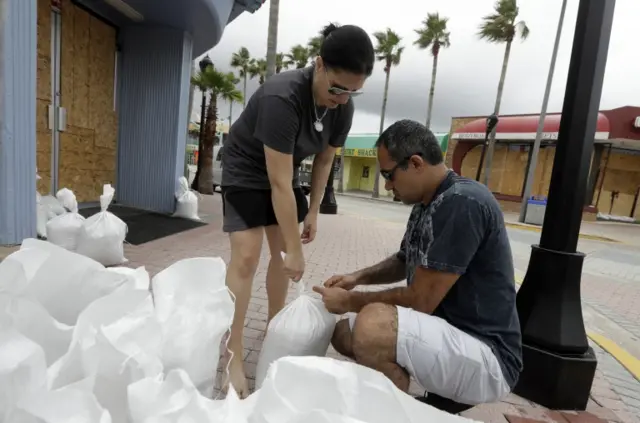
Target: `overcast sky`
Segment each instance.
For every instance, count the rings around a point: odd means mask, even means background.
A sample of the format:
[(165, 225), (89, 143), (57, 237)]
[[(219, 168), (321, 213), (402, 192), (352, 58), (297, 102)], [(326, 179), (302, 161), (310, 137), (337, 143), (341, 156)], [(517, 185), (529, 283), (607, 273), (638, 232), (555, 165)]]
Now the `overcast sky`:
[[(415, 31), (428, 13), (438, 12), (449, 19), (448, 28), (451, 33), (451, 47), (440, 52), (432, 125), (434, 131), (449, 131), (451, 116), (486, 115), (493, 110), (505, 46), (480, 41), (476, 34), (482, 17), (492, 12), (495, 0), (398, 0), (377, 3), (370, 0), (280, 0), (278, 51), (287, 52), (294, 44), (304, 44), (330, 21), (359, 25), (371, 34), (389, 27), (401, 36), (405, 51), (400, 65), (392, 68), (385, 126), (402, 117), (425, 121), (432, 64), (430, 52), (418, 50), (413, 44), (416, 38)], [(500, 114), (540, 112), (561, 4), (561, 0), (519, 0), (520, 18), (528, 24), (531, 32), (527, 41), (513, 43)], [(627, 105), (640, 105), (640, 56), (637, 42), (640, 38), (640, 0), (617, 0), (614, 22), (601, 105), (601, 110)], [(226, 28), (221, 41), (208, 53), (219, 70), (228, 71), (232, 53), (245, 45), (253, 57), (264, 57), (266, 52), (269, 6), (267, 1), (255, 14), (244, 13)], [(378, 62), (371, 77), (365, 85), (366, 93), (357, 99), (352, 133), (378, 132), (384, 82), (383, 66)], [(561, 110), (579, 0), (569, 0), (548, 112)], [(221, 103), (219, 116), (229, 117), (229, 105)], [(248, 96), (259, 86), (255, 80), (248, 83)], [(235, 104), (233, 112), (234, 121), (239, 115), (243, 106)], [(194, 115), (199, 110), (200, 98), (196, 93)]]

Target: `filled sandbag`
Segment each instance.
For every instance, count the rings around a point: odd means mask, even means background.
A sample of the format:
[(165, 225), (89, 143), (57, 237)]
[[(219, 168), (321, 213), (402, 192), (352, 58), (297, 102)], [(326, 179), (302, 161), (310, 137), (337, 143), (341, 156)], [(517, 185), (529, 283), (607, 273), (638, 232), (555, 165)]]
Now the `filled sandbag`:
[(127, 225), (119, 218), (107, 210), (115, 195), (115, 191), (110, 184), (106, 184), (103, 189), (103, 193), (100, 198), (101, 211), (90, 217), (85, 220), (78, 236), (77, 252), (93, 259), (106, 266), (117, 265), (126, 262), (123, 249), (123, 245), (127, 232)]
[(173, 216), (194, 220), (201, 220), (198, 215), (198, 197), (194, 192), (190, 190), (188, 182), (185, 177), (180, 177), (178, 181), (178, 188), (176, 191), (176, 209)]

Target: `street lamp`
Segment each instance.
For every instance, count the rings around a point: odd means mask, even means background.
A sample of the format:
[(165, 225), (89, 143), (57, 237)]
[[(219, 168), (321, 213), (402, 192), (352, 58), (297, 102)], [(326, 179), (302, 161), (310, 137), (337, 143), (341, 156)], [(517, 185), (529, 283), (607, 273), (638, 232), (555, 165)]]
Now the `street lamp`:
[(482, 148), (480, 160), (477, 171), (476, 177), (476, 181), (480, 180), (481, 173), (485, 156), (487, 145), (488, 147), (488, 140), (489, 136), (499, 122), (499, 118), (495, 114), (491, 114), (486, 120), (486, 129), (483, 147)]
[(567, 0), (563, 0), (561, 8), (557, 31), (550, 64), (538, 125), (533, 147), (530, 154), (529, 164), (525, 178), (525, 185), (519, 218), (519, 222), (525, 223), (525, 221), (529, 198), (531, 195), (532, 187), (536, 169), (546, 114), (555, 67), (561, 36), (566, 8), (567, 4)]
[[(203, 141), (206, 107), (206, 92), (201, 92), (202, 96), (201, 103), (200, 124), (198, 142), (198, 163), (203, 154)], [(208, 55), (199, 61), (199, 67), (201, 72), (205, 72), (208, 68), (213, 66), (212, 62)], [(198, 190), (199, 166), (197, 166), (196, 174), (192, 183), (191, 189)]]
[(334, 175), (336, 171), (336, 159), (334, 155), (331, 171), (329, 175), (323, 198), (320, 205), (319, 212), (322, 214), (337, 214), (338, 205), (337, 204), (334, 191)]
[(615, 0), (581, 0), (578, 11), (572, 51), (545, 216), (539, 245), (534, 245), (524, 282), (517, 295), (517, 308), (522, 332), (524, 368), (514, 392), (518, 395), (552, 409), (585, 410), (597, 365), (596, 355), (588, 343), (582, 314), (580, 290), (581, 274), (585, 255), (577, 251), (577, 247), (597, 120), (614, 12)]

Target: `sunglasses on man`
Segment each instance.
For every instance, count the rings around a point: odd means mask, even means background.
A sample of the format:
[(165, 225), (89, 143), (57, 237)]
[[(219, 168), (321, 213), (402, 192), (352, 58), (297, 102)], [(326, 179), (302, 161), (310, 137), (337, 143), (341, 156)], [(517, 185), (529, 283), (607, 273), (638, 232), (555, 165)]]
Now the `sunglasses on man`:
[(388, 170), (380, 169), (380, 173), (381, 175), (386, 181), (393, 182), (395, 174), (398, 168), (400, 168), (406, 166), (413, 155), (423, 156), (419, 153), (409, 155), (395, 165), (393, 168)]

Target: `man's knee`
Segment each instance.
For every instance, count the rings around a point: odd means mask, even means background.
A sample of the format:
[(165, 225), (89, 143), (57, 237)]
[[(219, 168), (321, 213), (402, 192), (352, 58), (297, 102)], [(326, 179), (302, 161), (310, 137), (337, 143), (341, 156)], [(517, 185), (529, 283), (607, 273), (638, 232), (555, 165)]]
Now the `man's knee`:
[(352, 339), (352, 335), (348, 319), (343, 319), (337, 323), (332, 336), (331, 343), (334, 349), (339, 353), (345, 356), (353, 358)]
[(367, 358), (374, 354), (379, 358), (389, 359), (392, 355), (395, 360), (395, 349), (397, 337), (397, 310), (395, 306), (379, 303), (372, 303), (364, 307), (357, 315), (353, 326), (352, 341), (353, 350), (354, 354), (358, 360)]

